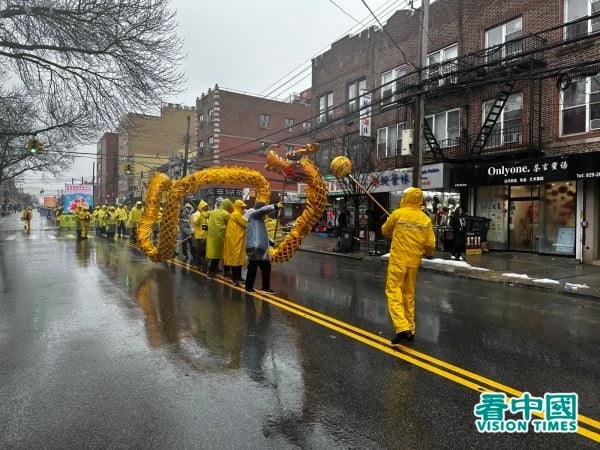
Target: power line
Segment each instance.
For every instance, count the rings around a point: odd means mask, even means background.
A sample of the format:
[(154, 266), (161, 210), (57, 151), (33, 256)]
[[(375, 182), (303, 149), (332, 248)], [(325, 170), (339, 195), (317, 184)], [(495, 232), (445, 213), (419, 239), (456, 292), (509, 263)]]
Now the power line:
[(329, 0), (330, 4), (331, 3), (344, 13), (346, 15), (356, 22), (364, 27), (366, 26), (360, 21), (355, 18), (341, 7), (333, 0)]

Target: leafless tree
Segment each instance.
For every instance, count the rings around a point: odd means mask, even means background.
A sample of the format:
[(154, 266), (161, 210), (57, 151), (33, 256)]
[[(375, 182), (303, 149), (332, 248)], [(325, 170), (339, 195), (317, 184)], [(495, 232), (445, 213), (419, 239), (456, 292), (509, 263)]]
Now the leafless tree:
[[(21, 123), (7, 120), (0, 122), (0, 135), (5, 156), (24, 146), (27, 136), (36, 135), (43, 141), (54, 140), (63, 144), (87, 142), (97, 136), (100, 130), (113, 129), (121, 116), (130, 111), (145, 112), (158, 105), (161, 99), (177, 93), (183, 81), (179, 67), (182, 43), (176, 32), (175, 13), (168, 8), (168, 0), (16, 0), (12, 1), (0, 0), (0, 82), (0, 102), (6, 106), (19, 96), (17, 111), (24, 105), (29, 105), (27, 119)], [(64, 147), (56, 147), (57, 152), (64, 151)], [(7, 166), (12, 159), (2, 162)]]

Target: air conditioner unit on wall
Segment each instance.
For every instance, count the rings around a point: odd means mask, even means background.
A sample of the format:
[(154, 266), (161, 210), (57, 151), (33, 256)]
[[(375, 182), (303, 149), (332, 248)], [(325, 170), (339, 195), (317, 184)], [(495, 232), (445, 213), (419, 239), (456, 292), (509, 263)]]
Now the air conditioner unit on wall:
[(406, 130), (402, 130), (402, 137), (401, 156), (405, 156), (410, 155), (412, 154), (413, 136), (413, 129), (404, 129)]

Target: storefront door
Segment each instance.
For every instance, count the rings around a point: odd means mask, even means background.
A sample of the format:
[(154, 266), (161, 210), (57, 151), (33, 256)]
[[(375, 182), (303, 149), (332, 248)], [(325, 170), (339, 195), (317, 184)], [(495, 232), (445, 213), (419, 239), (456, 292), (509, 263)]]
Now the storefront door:
[(518, 199), (510, 200), (509, 207), (509, 250), (514, 251), (537, 252), (539, 248), (539, 210), (539, 199), (532, 199), (522, 200)]

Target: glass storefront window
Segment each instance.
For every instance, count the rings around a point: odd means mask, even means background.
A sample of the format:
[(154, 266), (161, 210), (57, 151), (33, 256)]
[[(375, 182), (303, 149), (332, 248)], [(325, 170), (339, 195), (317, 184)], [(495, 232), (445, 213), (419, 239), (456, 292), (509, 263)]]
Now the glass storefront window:
[(500, 186), (491, 186), (479, 187), (477, 191), (476, 216), (490, 218), (490, 223), (487, 236), (488, 248), (496, 250), (508, 250), (507, 234), (508, 210), (508, 190), (507, 186), (502, 185)]
[(541, 253), (574, 255), (575, 251), (576, 194), (575, 181), (560, 182), (546, 183), (541, 190), (540, 202), (543, 206), (541, 207), (540, 228), (540, 246), (539, 250)]

